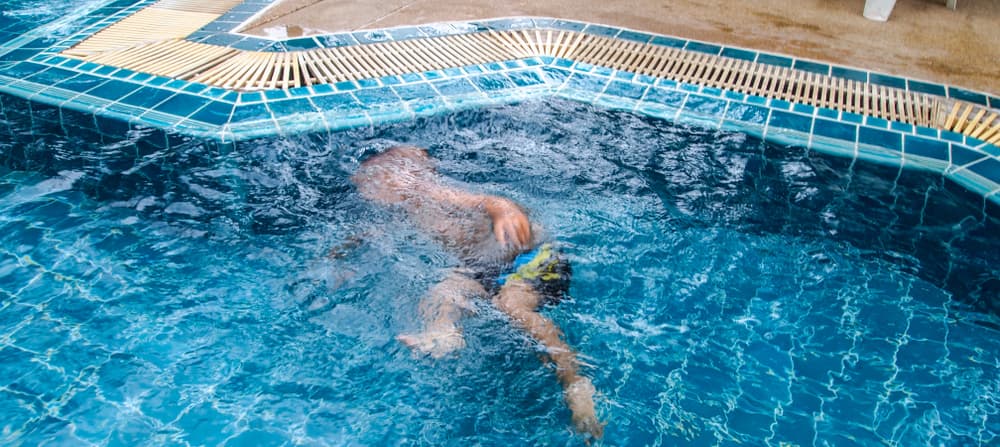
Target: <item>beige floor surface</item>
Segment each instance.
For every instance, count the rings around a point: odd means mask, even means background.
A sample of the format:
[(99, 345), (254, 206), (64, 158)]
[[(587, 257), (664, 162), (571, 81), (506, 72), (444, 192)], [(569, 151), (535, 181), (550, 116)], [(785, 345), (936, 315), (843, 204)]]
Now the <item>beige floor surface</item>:
[(254, 21), (245, 31), (259, 34), (272, 33), (294, 35), (380, 28), (437, 22), (515, 16), (539, 16), (568, 18), (808, 58), (1000, 94), (1000, 0), (960, 0), (957, 12), (946, 9), (944, 0), (898, 0), (890, 20), (884, 23), (866, 20), (861, 16), (864, 0), (551, 0), (380, 0), (285, 0)]

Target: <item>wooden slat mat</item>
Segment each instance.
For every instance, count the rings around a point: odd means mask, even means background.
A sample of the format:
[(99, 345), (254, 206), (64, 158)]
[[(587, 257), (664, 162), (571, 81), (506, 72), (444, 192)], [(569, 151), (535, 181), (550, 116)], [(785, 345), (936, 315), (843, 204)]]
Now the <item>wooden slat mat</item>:
[(239, 0), (200, 1), (187, 0), (162, 0), (100, 31), (64, 52), (67, 55), (85, 58), (109, 51), (117, 51), (141, 44), (185, 37), (217, 19), (224, 13), (240, 2)]

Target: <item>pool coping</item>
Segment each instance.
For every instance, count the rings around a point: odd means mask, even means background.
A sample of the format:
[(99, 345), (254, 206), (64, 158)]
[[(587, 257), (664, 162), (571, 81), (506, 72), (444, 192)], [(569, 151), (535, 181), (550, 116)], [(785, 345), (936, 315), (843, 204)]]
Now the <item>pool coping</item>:
[[(115, 120), (132, 128), (156, 128), (226, 143), (264, 137), (311, 132), (329, 132), (410, 120), (416, 117), (553, 96), (717, 129), (738, 130), (780, 144), (805, 147), (826, 153), (937, 172), (1000, 205), (1000, 147), (960, 133), (689, 83), (673, 81), (557, 57), (539, 56), (298, 88), (242, 92), (81, 61), (58, 54), (104, 28), (154, 3), (150, 0), (116, 0), (96, 9), (83, 20), (83, 29), (62, 40), (45, 39), (47, 24), (0, 46), (0, 92), (48, 106), (93, 115), (95, 124)], [(986, 93), (799, 58), (608, 26), (560, 19), (519, 17), (338, 33), (300, 38), (270, 39), (231, 32), (270, 4), (270, 0), (246, 0), (186, 38), (190, 41), (246, 50), (278, 52), (501, 30), (566, 30), (637, 42), (650, 43), (864, 81), (878, 85), (956, 99), (994, 109), (1000, 108), (1000, 98)]]

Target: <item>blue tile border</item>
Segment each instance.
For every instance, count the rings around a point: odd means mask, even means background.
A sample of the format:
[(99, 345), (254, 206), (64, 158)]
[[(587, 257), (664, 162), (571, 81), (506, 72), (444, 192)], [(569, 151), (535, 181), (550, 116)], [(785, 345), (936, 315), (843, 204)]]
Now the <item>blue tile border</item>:
[[(156, 128), (225, 142), (301, 132), (330, 131), (382, 124), (475, 107), (555, 96), (636, 112), (673, 121), (744, 132), (782, 144), (808, 147), (821, 152), (937, 171), (1000, 204), (1000, 149), (959, 134), (832, 110), (634, 74), (559, 58), (539, 57), (293, 89), (243, 93), (70, 59), (55, 54), (148, 4), (153, 0), (123, 1), (91, 15), (62, 41), (48, 38), (46, 25), (0, 44), (0, 93), (29, 99), (37, 103), (92, 115), (99, 131), (117, 128), (113, 123)], [(964, 89), (770, 53), (569, 20), (524, 17), (450, 23), (274, 40), (232, 32), (240, 23), (270, 4), (271, 0), (247, 0), (190, 36), (189, 40), (250, 50), (287, 51), (500, 30), (539, 29), (567, 30), (729, 57), (947, 97), (993, 107), (1000, 106), (999, 97)]]

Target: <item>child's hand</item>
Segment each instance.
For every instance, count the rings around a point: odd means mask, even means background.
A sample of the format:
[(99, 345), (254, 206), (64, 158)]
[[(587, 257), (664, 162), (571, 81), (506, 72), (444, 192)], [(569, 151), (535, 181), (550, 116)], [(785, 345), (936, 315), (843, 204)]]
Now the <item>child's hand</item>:
[(497, 241), (504, 246), (510, 245), (518, 249), (526, 249), (531, 240), (531, 230), (530, 223), (524, 211), (513, 202), (507, 199), (496, 197), (491, 197), (485, 203), (486, 210), (493, 222), (493, 228)]

